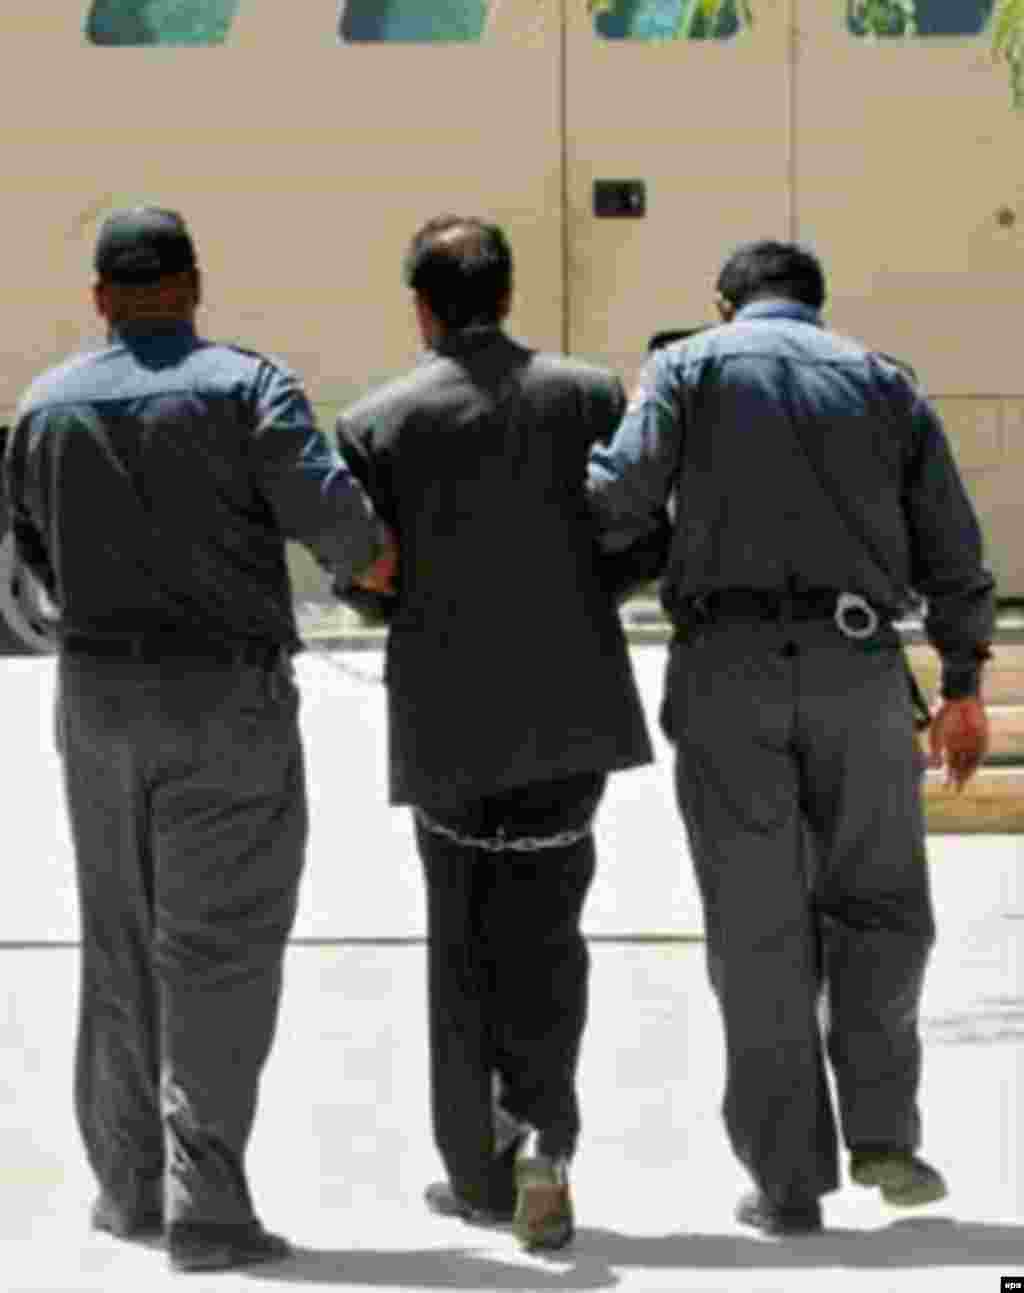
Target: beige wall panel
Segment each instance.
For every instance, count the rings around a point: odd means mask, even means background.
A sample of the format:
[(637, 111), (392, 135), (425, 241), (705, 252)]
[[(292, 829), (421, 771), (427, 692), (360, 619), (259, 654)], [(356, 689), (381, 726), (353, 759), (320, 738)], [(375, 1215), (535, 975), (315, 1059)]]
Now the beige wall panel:
[[(1003, 401), (1002, 433), (1004, 449), (1007, 455), (1018, 458), (1024, 458), (1024, 399), (1008, 399)], [(1020, 495), (1024, 504), (1024, 487), (1022, 487)]]
[(996, 579), (996, 593), (999, 600), (1024, 601), (1024, 563), (1021, 556), (1021, 509), (1019, 497), (1011, 498), (1000, 497), (1003, 487), (1002, 480), (986, 478), (972, 479), (968, 473), (966, 484), (976, 502), (985, 545), (985, 562)]
[(1024, 599), (1024, 544), (1022, 532), (1024, 485), (1024, 399), (1003, 400), (980, 397), (938, 397), (934, 402), (941, 417), (968, 492), (976, 507), (984, 536), (987, 561), (997, 580), (999, 597)]
[(975, 505), (984, 537), (987, 562), (997, 579), (1000, 597), (1024, 595), (1024, 553), (1021, 542), (1020, 470), (1008, 453), (1007, 428), (1007, 402), (991, 398), (939, 397), (934, 402), (941, 417), (968, 492)]
[[(786, 64), (788, 0), (768, 0), (758, 5), (757, 28), (728, 41), (656, 42), (600, 39), (580, 2), (568, 5), (567, 136), (570, 245), (569, 346), (574, 352), (610, 364), (631, 380), (652, 332), (712, 322), (713, 283), (723, 258), (737, 242), (762, 236), (786, 236), (788, 225), (787, 140), (788, 73)], [(597, 178), (646, 180), (648, 213), (644, 219), (598, 219), (593, 215), (592, 185)]]
[(985, 539), (989, 563), (997, 579), (999, 595), (1004, 598), (1024, 599), (1024, 432), (1024, 399), (1001, 400), (1000, 430), (1002, 453), (999, 466), (978, 471), (964, 470), (967, 487), (976, 503)]
[(0, 417), (8, 414), (30, 375), (99, 333), (88, 300), (91, 249), (102, 214), (118, 203), (150, 199), (180, 207), (193, 225), (204, 264), (208, 302), (202, 323), (208, 334), (280, 355), (298, 367), (319, 401), (341, 403), (411, 362), (418, 345), (400, 272), (401, 255), (418, 222), (452, 208), (488, 215), (506, 225), (518, 257), (520, 293), (512, 326), (539, 346), (558, 347), (563, 318), (557, 0), (530, 0), (525, 22), (507, 1), (497, 4), (480, 45), (337, 45), (337, 0), (245, 0), (225, 46), (206, 49), (88, 47), (81, 33), (88, 0), (4, 0), (0, 17), (0, 44), (7, 58), (0, 86), (0, 158), (3, 164), (5, 256), (0, 286)]
[[(1011, 111), (1007, 73), (990, 61), (987, 36), (861, 42), (846, 33), (840, 3), (797, 0), (798, 31), (795, 88), (795, 185), (798, 232), (822, 254), (831, 282), (830, 318), (834, 325), (913, 363), (930, 392), (947, 395), (1024, 393), (1024, 367), (1019, 359), (1023, 304), (1019, 274), (1024, 257), (1024, 118)], [(999, 212), (1011, 212), (1015, 223), (1001, 224)]]
[(996, 470), (968, 471), (963, 473), (966, 486), (976, 506), (985, 542), (986, 560), (997, 581), (997, 593), (1000, 598), (1024, 599), (1024, 558), (1021, 551), (1021, 507), (1019, 478), (1010, 472)]
[(941, 417), (961, 470), (974, 472), (1000, 469), (1004, 464), (1001, 401), (994, 399), (963, 397), (940, 397), (933, 402)]

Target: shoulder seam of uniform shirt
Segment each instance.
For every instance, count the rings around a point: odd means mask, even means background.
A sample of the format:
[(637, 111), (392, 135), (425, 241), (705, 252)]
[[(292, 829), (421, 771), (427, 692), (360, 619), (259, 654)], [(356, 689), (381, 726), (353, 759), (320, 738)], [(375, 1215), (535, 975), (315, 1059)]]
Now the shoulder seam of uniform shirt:
[(199, 338), (200, 344), (196, 349), (203, 349), (207, 348), (220, 349), (255, 360), (287, 375), (297, 376), (296, 372), (292, 365), (277, 356), (269, 355), (230, 343), (212, 341), (207, 339)]
[(842, 356), (820, 356), (784, 353), (777, 351), (750, 350), (738, 348), (725, 351), (709, 351), (704, 356), (692, 356), (692, 362), (697, 363), (710, 358), (727, 359), (760, 359), (803, 366), (828, 367), (843, 367), (868, 363), (869, 352), (864, 352), (860, 355)]
[(20, 418), (28, 417), (35, 413), (82, 407), (110, 406), (127, 403), (144, 403), (150, 400), (169, 396), (196, 393), (208, 396), (229, 398), (229, 391), (220, 392), (198, 382), (183, 386), (164, 386), (153, 390), (135, 394), (111, 395), (84, 393), (75, 397), (56, 399), (45, 399), (27, 406), (20, 414)]

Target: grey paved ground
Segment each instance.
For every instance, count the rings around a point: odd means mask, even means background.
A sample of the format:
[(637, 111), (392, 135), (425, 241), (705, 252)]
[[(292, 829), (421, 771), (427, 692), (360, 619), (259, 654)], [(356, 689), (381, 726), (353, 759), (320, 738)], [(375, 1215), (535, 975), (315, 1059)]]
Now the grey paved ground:
[[(302, 720), (308, 758), (311, 805), (311, 846), (297, 936), (303, 938), (419, 936), (423, 929), (422, 892), (407, 814), (385, 803), (385, 703), (379, 651), (308, 652), (296, 659), (303, 696)], [(19, 882), (19, 903), (0, 905), (0, 941), (71, 941), (78, 935), (70, 842), (60, 797), (59, 766), (52, 739), (54, 661), (46, 656), (0, 659), (0, 711), (3, 715), (7, 839), (32, 843)], [(659, 764), (615, 777), (600, 822), (607, 864), (589, 902), (588, 928), (606, 933), (700, 932), (699, 910), (686, 863), (685, 845), (672, 808), (668, 749), (661, 744)], [(660, 685), (664, 647), (635, 648), (638, 676), (653, 714)]]
[[(0, 917), (0, 1287), (13, 1293), (234, 1289), (256, 1284), (283, 1291), (309, 1285), (396, 1290), (700, 1290), (704, 1293), (926, 1290), (996, 1293), (1000, 1274), (1024, 1273), (1024, 999), (1022, 837), (935, 837), (931, 843), (940, 939), (927, 989), (924, 1106), (927, 1151), (950, 1175), (950, 1199), (906, 1217), (885, 1209), (872, 1193), (848, 1186), (826, 1203), (827, 1235), (784, 1245), (751, 1237), (731, 1221), (732, 1204), (745, 1183), (726, 1148), (719, 1122), (721, 1043), (697, 941), (637, 946), (618, 937), (658, 932), (694, 936), (701, 926), (686, 853), (669, 797), (670, 762), (617, 778), (601, 818), (601, 872), (586, 915), (594, 959), (593, 1007), (581, 1071), (586, 1134), (574, 1174), (580, 1234), (572, 1252), (549, 1262), (520, 1254), (512, 1238), (433, 1218), (419, 1206), (421, 1187), (438, 1173), (427, 1127), (422, 946), (381, 943), (422, 934), (422, 902), (407, 822), (383, 804), (383, 701), (376, 653), (308, 655), (300, 664), (313, 810), (312, 846), (295, 947), (290, 952), (282, 1027), (266, 1076), (250, 1164), (257, 1201), (266, 1220), (302, 1246), (292, 1262), (243, 1275), (172, 1277), (160, 1252), (89, 1234), (85, 1218), (92, 1190), (69, 1110), (76, 962), (75, 923), (70, 856), (51, 747), (52, 661), (35, 659), (0, 660), (0, 711), (4, 716), (5, 897)], [(653, 714), (663, 654), (654, 646), (633, 652), (645, 697)]]

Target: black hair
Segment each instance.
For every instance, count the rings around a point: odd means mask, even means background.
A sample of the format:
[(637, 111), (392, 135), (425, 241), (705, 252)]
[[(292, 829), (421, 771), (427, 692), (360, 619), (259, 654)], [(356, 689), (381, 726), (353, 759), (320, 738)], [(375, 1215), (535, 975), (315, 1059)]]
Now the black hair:
[(430, 220), (414, 235), (403, 264), (404, 282), (424, 299), (432, 311), (448, 330), (456, 330), (475, 324), (498, 324), (506, 311), (512, 283), (512, 258), (509, 244), (500, 227), (475, 218), (444, 215)]
[(826, 298), (825, 276), (820, 262), (814, 253), (799, 244), (762, 240), (741, 245), (727, 259), (718, 276), (716, 290), (738, 310), (755, 298), (780, 297), (801, 303), (820, 310)]

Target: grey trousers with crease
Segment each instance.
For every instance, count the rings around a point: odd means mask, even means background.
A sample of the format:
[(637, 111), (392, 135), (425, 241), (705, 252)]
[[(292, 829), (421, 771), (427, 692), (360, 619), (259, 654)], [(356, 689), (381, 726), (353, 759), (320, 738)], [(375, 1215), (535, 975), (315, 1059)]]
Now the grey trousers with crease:
[(917, 1096), (921, 1063), (918, 1011), (925, 967), (935, 934), (925, 855), (921, 787), (922, 767), (901, 653), (888, 645), (870, 649), (847, 641), (830, 625), (731, 625), (711, 627), (693, 642), (677, 642), (671, 650), (662, 722), (677, 751), (676, 787), (703, 901), (709, 973), (723, 1017), (727, 1057), (724, 1115), (733, 1150), (761, 1189), (779, 1204), (819, 1197), (838, 1185), (837, 1133), (826, 1073), (826, 1052), (835, 1078), (843, 1137), (850, 1148), (917, 1148), (921, 1132)]
[(298, 696), (288, 658), (265, 667), (180, 659), (157, 663), (64, 654), (59, 661), (58, 732), (77, 867), (82, 939), (75, 1101), (79, 1129), (101, 1190), (127, 1220), (162, 1211), (167, 1223), (240, 1223), (254, 1219), (243, 1159), (255, 1112), (259, 1078), (276, 1026), (285, 944), (293, 923), (307, 832), (306, 791), (297, 716)]

